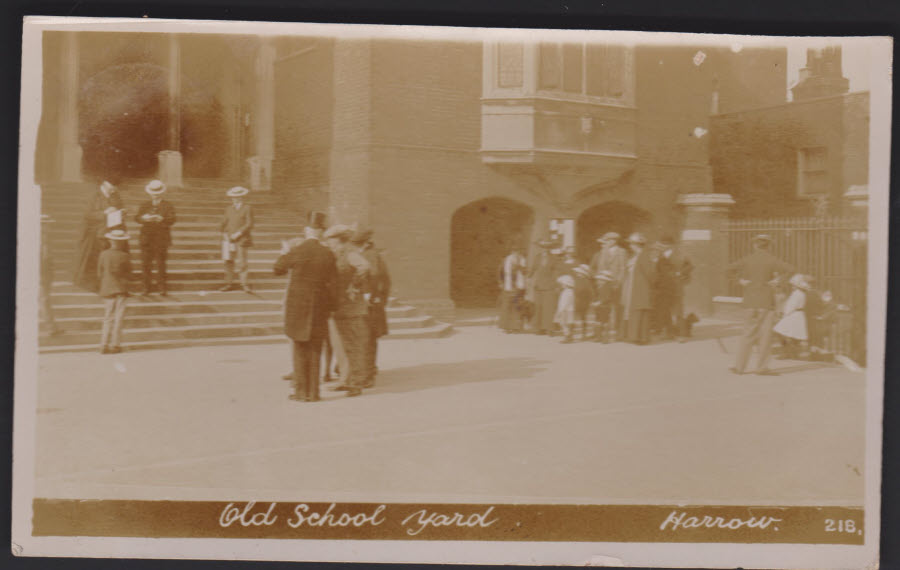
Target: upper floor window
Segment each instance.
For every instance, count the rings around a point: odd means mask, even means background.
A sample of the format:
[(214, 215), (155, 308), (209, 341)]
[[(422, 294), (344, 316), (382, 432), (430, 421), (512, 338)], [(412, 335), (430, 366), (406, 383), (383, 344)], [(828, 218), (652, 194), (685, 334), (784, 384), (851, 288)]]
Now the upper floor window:
[(802, 148), (798, 152), (798, 195), (803, 196), (810, 196), (824, 194), (828, 192), (828, 181), (827, 164), (828, 156), (827, 147), (822, 146)]
[(624, 46), (605, 44), (572, 44), (542, 43), (539, 47), (539, 57), (538, 86), (540, 90), (598, 97), (620, 99), (624, 97), (627, 89), (626, 80), (628, 63), (627, 50)]

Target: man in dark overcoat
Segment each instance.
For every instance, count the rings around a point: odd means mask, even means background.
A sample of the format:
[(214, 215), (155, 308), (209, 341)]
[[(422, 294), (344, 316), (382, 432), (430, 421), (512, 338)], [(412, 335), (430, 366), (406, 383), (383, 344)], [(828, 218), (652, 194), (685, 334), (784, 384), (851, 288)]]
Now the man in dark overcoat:
[(682, 254), (675, 248), (673, 239), (669, 237), (663, 237), (656, 245), (659, 254), (656, 264), (656, 279), (654, 297), (655, 312), (654, 325), (667, 339), (678, 338), (681, 342), (687, 335), (683, 305), (684, 289), (692, 274), (693, 266), (689, 259)]
[(553, 321), (557, 306), (558, 290), (557, 278), (561, 264), (557, 257), (550, 250), (555, 244), (547, 239), (538, 243), (540, 249), (535, 262), (531, 268), (529, 276), (532, 280), (535, 295), (533, 320), (532, 329), (538, 334), (553, 334)]
[(625, 334), (626, 341), (638, 344), (647, 344), (650, 339), (650, 323), (653, 305), (652, 296), (656, 275), (655, 260), (651, 251), (646, 246), (646, 239), (641, 233), (634, 233), (629, 238), (628, 242), (632, 252), (632, 257), (627, 261), (624, 285), (622, 289), (622, 304), (624, 308)]
[(359, 253), (369, 262), (370, 270), (366, 293), (368, 297), (368, 315), (370, 332), (368, 340), (366, 379), (363, 387), (374, 387), (377, 372), (377, 349), (378, 339), (388, 334), (388, 324), (386, 312), (386, 305), (389, 299), (391, 285), (391, 281), (387, 266), (380, 252), (376, 249), (372, 239), (373, 233), (372, 229), (360, 229), (351, 238), (351, 243), (358, 248)]
[(775, 312), (775, 288), (782, 278), (789, 278), (794, 272), (793, 268), (773, 255), (769, 250), (771, 239), (768, 235), (760, 234), (753, 239), (753, 252), (728, 266), (726, 271), (729, 276), (738, 276), (739, 282), (743, 287), (743, 305), (746, 311), (746, 318), (732, 373), (744, 374), (753, 346), (758, 345), (758, 357), (756, 375), (778, 375), (767, 367), (770, 355)]
[(291, 272), (285, 302), (285, 333), (293, 342), (294, 392), (289, 399), (310, 402), (319, 400), (319, 373), (322, 343), (328, 333), (328, 319), (334, 308), (337, 277), (337, 267), (334, 253), (319, 241), (324, 228), (310, 226), (305, 229), (306, 240), (289, 249), (287, 243), (282, 249), (282, 254), (275, 263), (274, 272), (277, 277)]
[(167, 251), (171, 243), (171, 226), (176, 222), (176, 215), (174, 206), (163, 198), (167, 186), (159, 180), (154, 180), (146, 185), (145, 190), (151, 199), (141, 204), (135, 219), (141, 226), (140, 240), (143, 276), (143, 294), (148, 296), (151, 292), (153, 262), (157, 267), (157, 282), (160, 294), (166, 297), (167, 293), (167, 278), (166, 271)]

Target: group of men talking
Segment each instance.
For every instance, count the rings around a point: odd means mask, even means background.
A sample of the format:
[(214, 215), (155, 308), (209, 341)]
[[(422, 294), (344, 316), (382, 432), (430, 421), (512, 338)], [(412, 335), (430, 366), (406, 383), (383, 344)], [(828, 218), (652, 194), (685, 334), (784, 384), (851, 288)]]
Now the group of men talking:
[[(372, 242), (373, 232), (368, 229), (354, 229), (341, 223), (326, 229), (324, 213), (312, 212), (302, 238), (283, 242), (281, 253), (274, 266), (275, 275), (290, 275), (285, 300), (285, 333), (292, 342), (293, 373), (285, 377), (294, 383), (290, 400), (312, 402), (320, 400), (320, 370), (324, 346), (328, 345), (337, 356), (342, 381), (331, 390), (345, 391), (348, 397), (359, 396), (363, 389), (374, 386), (376, 377), (377, 339), (387, 333), (386, 307), (390, 290), (390, 278), (384, 261)], [(331, 358), (326, 358), (326, 379), (330, 376)]]

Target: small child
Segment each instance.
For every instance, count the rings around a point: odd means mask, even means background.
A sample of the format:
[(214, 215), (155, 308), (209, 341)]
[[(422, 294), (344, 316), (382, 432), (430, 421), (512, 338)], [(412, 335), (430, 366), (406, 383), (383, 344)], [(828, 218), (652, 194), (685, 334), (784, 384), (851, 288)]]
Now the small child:
[(773, 330), (785, 339), (786, 358), (797, 358), (797, 345), (804, 343), (808, 340), (806, 316), (804, 311), (806, 304), (806, 295), (810, 288), (805, 276), (796, 273), (788, 282), (792, 287), (792, 292), (785, 302), (783, 309), (783, 315), (780, 321), (775, 325)]
[(564, 337), (561, 343), (569, 343), (573, 342), (573, 326), (575, 318), (575, 282), (573, 277), (567, 274), (559, 277), (557, 281), (562, 287), (559, 297), (556, 314), (553, 321), (560, 325), (563, 331)]
[(121, 352), (120, 342), (122, 322), (124, 316), (128, 291), (128, 282), (131, 275), (131, 265), (127, 248), (129, 236), (124, 230), (114, 229), (104, 235), (110, 242), (110, 248), (101, 252), (98, 262), (98, 275), (100, 283), (99, 295), (104, 298), (105, 312), (101, 336), (101, 354), (112, 354)]
[(593, 293), (593, 289), (590, 277), (590, 268), (587, 264), (583, 264), (576, 267), (573, 271), (574, 283), (574, 320), (580, 324), (582, 340), (587, 340), (587, 315), (591, 304)]
[(609, 343), (612, 330), (610, 323), (611, 314), (615, 292), (613, 285), (613, 277), (611, 272), (607, 270), (603, 270), (594, 276), (595, 282), (594, 300), (591, 304), (594, 311), (595, 328), (594, 335), (595, 342), (600, 342)]

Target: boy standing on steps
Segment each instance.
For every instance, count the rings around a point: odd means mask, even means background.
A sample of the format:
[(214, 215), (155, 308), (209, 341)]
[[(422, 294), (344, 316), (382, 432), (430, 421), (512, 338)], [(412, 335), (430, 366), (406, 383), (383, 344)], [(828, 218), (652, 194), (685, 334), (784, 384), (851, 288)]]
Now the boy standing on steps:
[(248, 249), (253, 245), (250, 231), (253, 226), (253, 215), (249, 204), (243, 203), (243, 197), (249, 193), (248, 189), (237, 186), (227, 191), (227, 196), (231, 198), (232, 204), (226, 208), (220, 229), (223, 233), (222, 255), (225, 266), (225, 285), (219, 289), (225, 292), (233, 289), (235, 262), (240, 276), (241, 289), (248, 293), (252, 292), (249, 283)]
[(101, 354), (121, 353), (120, 341), (122, 322), (124, 315), (128, 293), (128, 282), (131, 275), (131, 268), (130, 257), (126, 250), (129, 236), (124, 230), (116, 229), (105, 234), (111, 245), (109, 249), (102, 251), (98, 261), (99, 295), (104, 298), (105, 312), (101, 336)]

